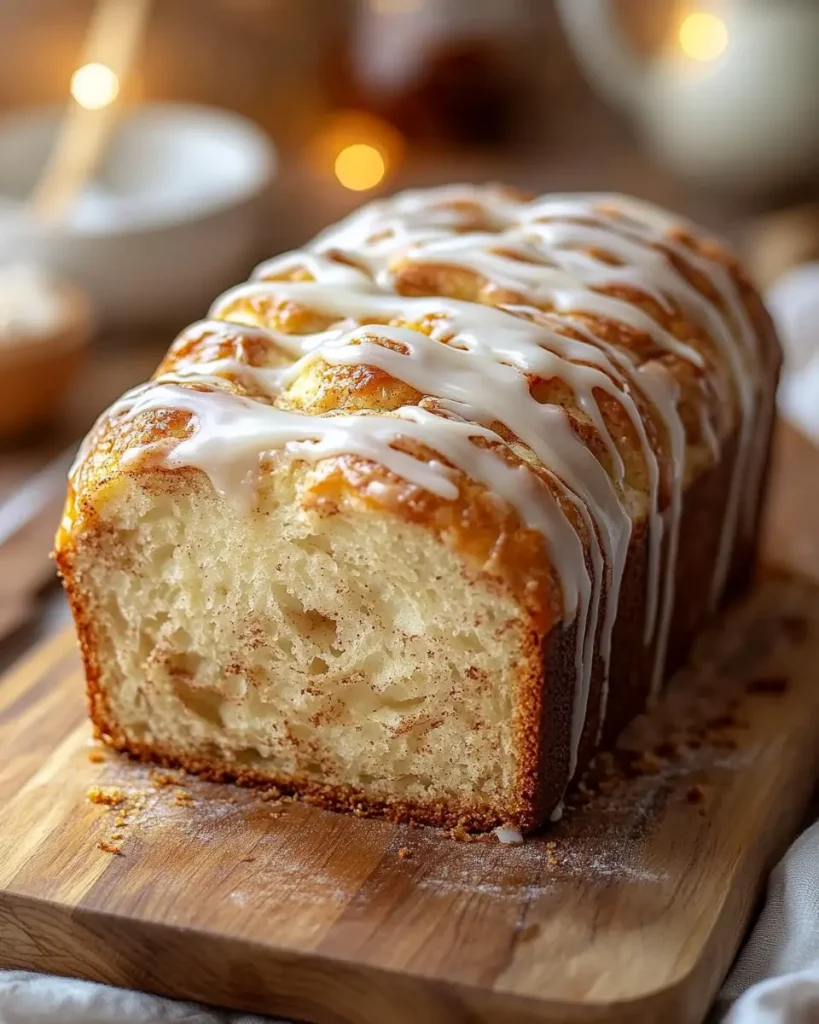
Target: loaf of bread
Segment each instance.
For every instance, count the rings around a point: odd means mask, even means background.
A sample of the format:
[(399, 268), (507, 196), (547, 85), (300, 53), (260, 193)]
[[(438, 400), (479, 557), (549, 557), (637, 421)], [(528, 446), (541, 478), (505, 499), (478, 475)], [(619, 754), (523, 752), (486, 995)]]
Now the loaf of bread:
[(735, 257), (692, 226), (639, 201), (605, 194), (528, 198), (499, 187), (455, 186), (407, 193), (369, 204), (298, 251), (267, 262), (175, 341), (152, 381), (129, 392), (98, 420), (74, 466), (56, 554), (78, 628), (93, 723), (103, 741), (136, 757), (253, 785), (273, 785), (336, 809), (470, 829), (507, 825), (526, 832), (558, 814), (567, 786), (592, 756), (652, 701), (704, 622), (751, 575), (781, 352), (763, 305)]

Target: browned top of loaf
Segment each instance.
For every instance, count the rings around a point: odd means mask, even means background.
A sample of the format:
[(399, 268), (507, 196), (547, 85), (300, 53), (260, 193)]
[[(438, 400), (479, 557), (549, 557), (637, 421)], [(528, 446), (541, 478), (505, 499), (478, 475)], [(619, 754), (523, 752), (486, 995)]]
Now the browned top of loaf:
[[(441, 296), (484, 305), (518, 307), (515, 314), (548, 324), (560, 333), (586, 341), (589, 327), (596, 338), (629, 355), (638, 366), (661, 365), (677, 380), (687, 445), (685, 473), (689, 481), (714, 461), (702, 429), (709, 420), (723, 440), (735, 432), (740, 415), (736, 383), (715, 338), (671, 296), (653, 294), (636, 273), (631, 280), (591, 285), (590, 290), (619, 299), (643, 311), (661, 328), (700, 354), (703, 366), (658, 346), (652, 335), (624, 322), (583, 311), (569, 312), (554, 321), (551, 303), (477, 268), (447, 262), (421, 245), (411, 258), (396, 244), (378, 284), (403, 296)], [(228, 331), (207, 320), (188, 329), (173, 344), (154, 377), (226, 359), (235, 365), (217, 372), (221, 380), (186, 384), (204, 390), (219, 388), (311, 415), (387, 413), (401, 406), (418, 405), (435, 412), (438, 401), (368, 364), (333, 366), (318, 359), (274, 398), (241, 368), (266, 368), (294, 361), (275, 336), (248, 330), (241, 325), (256, 325), (286, 335), (311, 335), (335, 326), (333, 318), (306, 305), (261, 289), (256, 295), (239, 292), (219, 305), (217, 319), (239, 322)], [(461, 478), (457, 501), (445, 500), (399, 479), (378, 463), (344, 454), (305, 469), (304, 501), (328, 512), (350, 504), (383, 509), (431, 529), (468, 554), (484, 570), (505, 580), (546, 628), (559, 614), (560, 602), (549, 562), (541, 556), (542, 537), (522, 524), (513, 508), (498, 503), (480, 484)], [(98, 425), (75, 477), (58, 546), (70, 547), (70, 535), (92, 522), (106, 484), (123, 472), (162, 474), (167, 486), (198, 471), (162, 468), (149, 453), (123, 467), (123, 455), (136, 448), (185, 436), (192, 428), (190, 413), (170, 410), (104, 420)], [(769, 317), (739, 261), (721, 245), (686, 226), (658, 234), (651, 246), (723, 315), (729, 315), (707, 266), (727, 275), (734, 284), (758, 340), (765, 366), (776, 367), (778, 348)], [(511, 261), (523, 259), (518, 251), (505, 248), (510, 225), (497, 223), (480, 189), (468, 200), (431, 195), (426, 209), (445, 212), (454, 234)], [(645, 463), (633, 424), (616, 398), (601, 392), (596, 395), (603, 418), (626, 467), (626, 485), (636, 498), (636, 519), (640, 519), (640, 498), (648, 489)], [(573, 429), (606, 468), (611, 458), (598, 432), (563, 379), (529, 376), (529, 390), (539, 401), (563, 406)], [(646, 396), (634, 395), (661, 471), (660, 505), (668, 503), (672, 467), (668, 440), (662, 420)], [(311, 248), (261, 270), (260, 278), (271, 281), (314, 281)], [(508, 445), (497, 446), (502, 457), (514, 463), (523, 460), (554, 490), (550, 473), (504, 424), (492, 425)], [(322, 250), (325, 260), (371, 272), (352, 247), (334, 247), (332, 237)], [(604, 266), (622, 267), (622, 257), (600, 245), (586, 245), (581, 250)], [(434, 312), (417, 321), (395, 316), (386, 323), (430, 333), (436, 318)], [(379, 337), (378, 324), (369, 318), (348, 325), (372, 325), (370, 340), (387, 345), (395, 343)], [(555, 491), (568, 517), (583, 535), (576, 511)], [(529, 204), (525, 197), (503, 193), (523, 211)], [(610, 213), (618, 201), (611, 198), (597, 207)], [(375, 478), (390, 486), (376, 492), (368, 485)], [(262, 459), (263, 479), (276, 460)], [(395, 230), (386, 207), (384, 232)], [(597, 216), (591, 206), (587, 224), (594, 228)], [(370, 224), (368, 244), (379, 241)]]

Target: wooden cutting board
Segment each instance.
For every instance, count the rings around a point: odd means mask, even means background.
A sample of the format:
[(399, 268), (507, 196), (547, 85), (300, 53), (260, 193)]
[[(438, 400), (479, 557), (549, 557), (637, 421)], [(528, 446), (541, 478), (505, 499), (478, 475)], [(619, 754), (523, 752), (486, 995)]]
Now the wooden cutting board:
[[(584, 1021), (588, 1022), (701, 1022), (737, 949), (765, 874), (800, 825), (819, 767), (819, 591), (811, 581), (769, 574), (748, 601), (720, 622), (652, 718), (636, 724), (604, 780), (590, 783), (558, 828), (519, 847), (453, 840), (436, 831), (335, 815), (295, 803), (280, 806), (246, 791), (158, 773), (89, 745), (77, 656), (69, 633), (53, 638), (0, 684), (0, 965), (73, 975), (185, 998), (330, 1024)], [(89, 799), (123, 800), (114, 807)], [(794, 547), (804, 565), (807, 547)]]

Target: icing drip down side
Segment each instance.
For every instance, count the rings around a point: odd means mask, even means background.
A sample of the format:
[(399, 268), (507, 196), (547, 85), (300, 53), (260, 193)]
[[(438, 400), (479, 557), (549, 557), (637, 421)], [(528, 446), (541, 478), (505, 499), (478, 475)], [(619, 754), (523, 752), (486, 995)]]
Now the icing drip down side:
[[(347, 453), (377, 463), (404, 481), (448, 501), (458, 498), (461, 473), (515, 509), (522, 523), (540, 534), (560, 587), (564, 622), (577, 624), (576, 675), (569, 776), (573, 775), (586, 716), (596, 639), (606, 672), (633, 522), (644, 514), (649, 536), (644, 642), (654, 645), (654, 689), (661, 680), (673, 607), (675, 566), (685, 484), (687, 439), (679, 386), (664, 359), (679, 360), (713, 389), (713, 401), (702, 403), (701, 431), (714, 456), (731, 429), (738, 429), (739, 448), (712, 586), (715, 600), (722, 591), (744, 508), (752, 508), (762, 463), (751, 442), (762, 380), (759, 343), (735, 283), (725, 268), (687, 245), (668, 216), (639, 202), (608, 196), (557, 197), (524, 202), (499, 189), (463, 187), (404, 194), (369, 206), (318, 237), (308, 248), (262, 264), (250, 282), (225, 294), (210, 311), (213, 320), (189, 329), (171, 350), (167, 372), (128, 394), (107, 412), (105, 421), (173, 408), (191, 414), (190, 433), (160, 451), (167, 465), (199, 468), (228, 500), (245, 506), (263, 454), (276, 450), (308, 463)], [(423, 401), (390, 409), (300, 411), (292, 396), (309, 374), (366, 366), (416, 391)], [(485, 291), (469, 300), (416, 293), (424, 279), (444, 267), (469, 274)], [(645, 483), (643, 496), (623, 455), (624, 431), (635, 437)], [(696, 333), (681, 336), (630, 294), (637, 291), (671, 319), (679, 313)], [(641, 357), (598, 325), (614, 325), (626, 334), (647, 339), (652, 351)], [(196, 340), (205, 334), (232, 354), (204, 359)], [(266, 355), (258, 362), (237, 357), (234, 339), (260, 346)], [(291, 312), (307, 313), (307, 329), (292, 334)], [(406, 450), (407, 440), (441, 458), (417, 457)], [(581, 420), (600, 442), (593, 448), (577, 426)], [(228, 381), (241, 382), (246, 393), (233, 393)], [(144, 449), (136, 447), (124, 461), (138, 460)], [(605, 722), (606, 686), (598, 721)]]

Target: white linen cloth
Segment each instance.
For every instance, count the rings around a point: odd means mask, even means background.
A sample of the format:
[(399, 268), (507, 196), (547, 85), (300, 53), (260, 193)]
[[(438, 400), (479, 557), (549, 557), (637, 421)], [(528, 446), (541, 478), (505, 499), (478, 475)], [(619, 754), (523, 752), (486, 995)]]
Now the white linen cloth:
[(733, 1005), (724, 1024), (815, 1024), (819, 1019), (819, 821), (799, 837), (770, 876), (764, 907), (721, 992), (718, 1006)]
[[(765, 905), (720, 994), (713, 1019), (729, 1024), (819, 1024), (819, 821), (802, 834), (770, 876)], [(272, 1019), (231, 1013), (88, 982), (57, 978), (18, 971), (0, 971), (0, 1024), (271, 1024)], [(786, 347), (786, 371), (780, 398), (780, 412), (819, 443), (819, 263), (797, 268), (775, 285), (768, 298)]]
[(167, 999), (96, 983), (48, 976), (22, 971), (0, 971), (0, 1024), (273, 1024), (273, 1019), (212, 1009), (190, 1003)]

